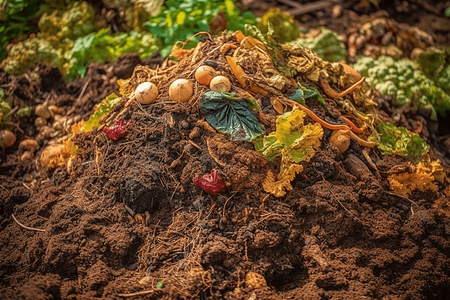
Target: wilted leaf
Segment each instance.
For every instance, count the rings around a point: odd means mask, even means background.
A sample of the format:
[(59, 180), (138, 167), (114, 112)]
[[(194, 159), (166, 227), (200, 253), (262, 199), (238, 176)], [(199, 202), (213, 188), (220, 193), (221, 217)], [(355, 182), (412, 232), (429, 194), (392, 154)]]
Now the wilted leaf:
[(300, 173), (304, 168), (297, 163), (304, 161), (308, 162), (315, 153), (315, 149), (320, 146), (320, 140), (323, 134), (323, 129), (319, 123), (304, 125), (303, 123), (304, 111), (295, 109), (278, 117), (276, 131), (262, 138), (257, 138), (254, 142), (255, 150), (263, 154), (269, 161), (273, 161), (277, 158), (281, 156), (280, 172), (278, 176), (278, 181), (274, 178), (273, 174), (269, 171), (263, 183), (264, 190), (278, 197), (285, 196), (285, 190), (292, 190), (290, 182), (295, 178), (296, 174)]
[(219, 176), (217, 170), (213, 169), (210, 174), (206, 174), (202, 177), (195, 177), (194, 180), (194, 186), (198, 186), (200, 187), (206, 192), (212, 195), (216, 195), (220, 192), (224, 191), (225, 189), (225, 185), (223, 181)]
[(278, 175), (278, 180), (276, 180), (274, 174), (269, 170), (265, 178), (262, 183), (264, 190), (265, 191), (272, 194), (277, 197), (281, 197), (285, 195), (287, 191), (293, 190), (292, 184), (291, 186), (291, 181), (295, 179), (295, 176), (299, 173), (303, 171), (303, 167), (298, 164), (290, 164), (288, 168)]
[(383, 155), (394, 154), (411, 158), (415, 160), (420, 160), (423, 154), (427, 152), (429, 147), (425, 141), (417, 134), (408, 132), (407, 128), (401, 127), (397, 127), (391, 123), (381, 123), (378, 127), (379, 136), (375, 133), (370, 137), (376, 144), (378, 148)]
[(256, 115), (250, 108), (246, 100), (242, 99), (235, 99), (232, 94), (213, 92), (215, 91), (209, 91), (204, 94), (200, 103), (201, 110), (207, 122), (218, 131), (230, 135), (233, 140), (251, 140), (264, 132), (264, 127), (259, 123)]
[(96, 105), (94, 113), (89, 118), (84, 125), (83, 131), (85, 132), (89, 132), (95, 128), (100, 126), (99, 122), (102, 117), (112, 110), (113, 107), (120, 102), (121, 98), (114, 93), (112, 93), (103, 100), (97, 105)]
[(433, 182), (434, 180), (438, 181), (442, 183), (444, 181), (445, 175), (443, 168), (441, 165), (439, 160), (433, 161), (427, 156), (415, 166), (411, 166), (413, 173), (405, 172), (398, 174), (393, 174), (388, 177), (390, 187), (393, 191), (397, 193), (405, 196), (409, 196), (414, 190), (418, 190), (422, 191), (429, 190), (436, 192), (438, 189), (437, 185)]

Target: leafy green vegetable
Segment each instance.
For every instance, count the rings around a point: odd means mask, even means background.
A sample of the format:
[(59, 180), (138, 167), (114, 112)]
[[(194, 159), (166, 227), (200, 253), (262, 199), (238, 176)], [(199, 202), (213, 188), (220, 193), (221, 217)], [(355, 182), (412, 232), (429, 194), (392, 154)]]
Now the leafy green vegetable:
[[(255, 149), (260, 152), (271, 162), (282, 155), (287, 156), (288, 160), (297, 163), (303, 161), (309, 161), (311, 157), (315, 154), (314, 148), (320, 147), (320, 140), (323, 134), (323, 129), (319, 123), (303, 125), (303, 120), (305, 113), (301, 110), (296, 109), (278, 117), (276, 131), (263, 138), (256, 139), (254, 143)], [(280, 151), (286, 148), (285, 152)]]
[(200, 104), (202, 113), (209, 124), (220, 132), (231, 135), (232, 140), (247, 140), (249, 141), (260, 135), (264, 132), (264, 127), (259, 123), (256, 115), (250, 108), (246, 100), (244, 99), (235, 99), (233, 94), (215, 92), (213, 91), (207, 91), (202, 97)]
[(73, 79), (79, 76), (84, 76), (86, 70), (86, 66), (91, 62), (98, 62), (100, 63), (111, 62), (121, 55), (133, 52), (139, 54), (142, 59), (149, 57), (154, 52), (158, 49), (158, 43), (151, 35), (132, 31), (128, 33), (118, 33), (111, 35), (108, 29), (102, 29), (98, 32), (89, 34), (76, 40), (71, 50), (64, 55), (68, 62), (65, 66), (65, 76), (69, 79)]
[(63, 63), (63, 59), (60, 52), (51, 45), (48, 41), (36, 37), (34, 38), (30, 38), (22, 42), (16, 44), (12, 46), (8, 54), (8, 57), (1, 62), (0, 67), (4, 69), (7, 73), (15, 75), (23, 74), (28, 70), (35, 67), (38, 62), (45, 62), (53, 66), (61, 67)]
[(78, 1), (72, 3), (66, 8), (58, 10), (54, 10), (50, 13), (44, 13), (40, 19), (38, 25), (42, 35), (44, 38), (48, 36), (54, 36), (60, 39), (65, 39), (74, 40), (79, 37), (84, 36), (94, 31), (95, 29), (94, 23), (95, 19), (95, 11), (91, 5), (84, 1), (79, 3)]
[(391, 123), (380, 123), (377, 128), (379, 134), (375, 133), (369, 138), (375, 142), (378, 148), (383, 155), (395, 154), (404, 157), (412, 158), (414, 160), (420, 160), (424, 154), (428, 151), (429, 147), (427, 143), (417, 134), (411, 133), (404, 127), (397, 127)]
[(359, 72), (362, 76), (365, 76), (372, 85), (384, 95), (390, 95), (395, 96), (395, 105), (402, 106), (410, 105), (419, 109), (431, 109), (431, 119), (437, 119), (437, 112), (445, 116), (446, 112), (450, 109), (450, 96), (432, 80), (425, 76), (418, 64), (407, 59), (403, 59), (396, 61), (390, 57), (382, 56), (375, 60), (369, 57), (363, 57), (358, 60), (354, 66), (355, 70)]
[(121, 98), (114, 93), (112, 93), (103, 100), (95, 107), (95, 111), (90, 117), (84, 124), (83, 132), (89, 132), (95, 128), (99, 127), (100, 126), (99, 122), (102, 117), (112, 110), (114, 106), (120, 102)]
[(318, 56), (327, 61), (336, 62), (344, 60), (345, 61), (347, 57), (347, 51), (344, 43), (341, 41), (336, 33), (325, 27), (321, 27), (318, 35), (307, 34), (289, 43), (293, 45), (298, 45), (302, 47), (309, 48), (316, 53)]
[(441, 88), (448, 94), (450, 94), (450, 48), (443, 49), (438, 49), (427, 51), (420, 53), (415, 60), (419, 65), (424, 74), (431, 79)]
[(6, 50), (6, 45), (14, 39), (25, 35), (32, 27), (29, 20), (32, 20), (41, 14), (44, 9), (44, 7), (39, 0), (1, 0), (0, 3), (0, 61), (4, 59), (7, 55)]
[(304, 125), (303, 120), (305, 113), (301, 110), (295, 109), (278, 117), (276, 131), (266, 136), (257, 138), (253, 142), (256, 150), (264, 155), (269, 161), (273, 161), (281, 156), (280, 172), (276, 179), (270, 170), (263, 182), (264, 190), (278, 197), (284, 196), (287, 190), (292, 190), (291, 181), (295, 179), (296, 174), (302, 172), (303, 167), (297, 163), (304, 161), (308, 162), (314, 155), (316, 150), (320, 145), (320, 140), (323, 135), (323, 129), (319, 123)]
[[(236, 7), (233, 0), (209, 1), (204, 0), (200, 1), (190, 0), (168, 0), (159, 14), (155, 17), (151, 17), (149, 21), (145, 24), (154, 36), (161, 37), (163, 44), (161, 55), (166, 56), (170, 54), (172, 47), (176, 41), (183, 41), (200, 31), (209, 31), (209, 22), (215, 18), (219, 12), (224, 11), (227, 22), (227, 30), (243, 30), (244, 24), (256, 24), (256, 20), (254, 16), (251, 12), (246, 12), (241, 16), (239, 11)], [(199, 41), (196, 37), (187, 46), (187, 48), (192, 47)]]

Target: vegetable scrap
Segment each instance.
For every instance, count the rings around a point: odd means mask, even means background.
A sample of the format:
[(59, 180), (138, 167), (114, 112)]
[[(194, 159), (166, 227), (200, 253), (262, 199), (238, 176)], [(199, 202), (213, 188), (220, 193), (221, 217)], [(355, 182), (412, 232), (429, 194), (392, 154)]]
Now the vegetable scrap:
[(375, 142), (380, 152), (384, 155), (388, 155), (393, 154), (410, 158), (416, 161), (420, 160), (424, 154), (428, 151), (429, 147), (427, 143), (417, 134), (411, 133), (404, 127), (398, 127), (391, 123), (387, 122), (388, 123), (380, 123), (377, 128), (378, 132), (374, 132), (370, 138), (371, 140)]
[(210, 174), (205, 174), (204, 176), (200, 177), (195, 177), (193, 182), (195, 187), (196, 186), (197, 186), (203, 189), (207, 193), (212, 195), (216, 195), (221, 192), (225, 191), (225, 185), (223, 181), (219, 176), (217, 170), (213, 169)]
[(301, 110), (295, 108), (290, 112), (288, 112), (278, 117), (276, 131), (254, 141), (255, 149), (266, 157), (269, 161), (273, 161), (281, 157), (280, 172), (278, 176), (278, 181), (275, 180), (273, 173), (269, 171), (263, 183), (264, 190), (278, 197), (284, 196), (286, 192), (284, 190), (292, 190), (291, 182), (295, 177), (295, 175), (301, 172), (303, 168), (299, 163), (304, 161), (307, 162), (314, 156), (315, 150), (319, 148), (323, 132), (322, 126), (318, 123), (304, 125), (304, 120), (305, 113)]
[(234, 98), (234, 94), (222, 93), (211, 91), (207, 91), (202, 97), (200, 103), (201, 112), (205, 117), (206, 121), (213, 127), (220, 132), (230, 135), (232, 140), (247, 140), (249, 141), (260, 135), (264, 132), (264, 126), (259, 123), (255, 111), (254, 113), (245, 99), (238, 99)]
[(384, 95), (389, 96), (394, 96), (395, 105), (400, 107), (409, 106), (423, 110), (431, 110), (431, 119), (437, 120), (437, 114), (445, 116), (446, 112), (450, 109), (450, 95), (439, 85), (439, 81), (444, 83), (446, 78), (450, 78), (449, 72), (443, 72), (437, 82), (427, 77), (421, 69), (419, 65), (413, 61), (407, 59), (403, 59), (396, 61), (390, 57), (382, 56), (376, 60), (369, 57), (362, 57), (355, 63), (354, 67), (360, 74), (366, 77), (368, 82)]
[(113, 125), (109, 127), (104, 127), (103, 130), (109, 138), (115, 141), (124, 137), (127, 133), (126, 127), (134, 123), (130, 120), (127, 124), (123, 119), (118, 119), (116, 120), (115, 120)]
[(430, 190), (434, 192), (438, 192), (438, 187), (434, 181), (441, 183), (443, 183), (445, 178), (445, 172), (439, 160), (431, 161), (428, 155), (415, 166), (410, 163), (409, 165), (412, 172), (405, 172), (397, 174), (393, 174), (388, 177), (390, 188), (396, 193), (405, 196), (411, 195), (412, 191), (417, 190), (421, 191)]
[[(212, 37), (206, 33), (200, 33), (207, 37), (191, 49), (185, 49), (186, 42), (173, 48), (170, 57), (161, 68), (153, 69), (146, 66), (137, 66), (131, 78), (119, 82), (122, 97), (112, 94), (99, 104), (88, 121), (79, 123), (72, 127), (73, 134), (90, 131), (96, 128), (102, 128), (109, 138), (116, 140), (125, 136), (127, 123), (120, 116), (132, 108), (133, 103), (163, 104), (169, 118), (168, 126), (173, 129), (177, 119), (170, 112), (180, 110), (204, 117), (204, 121), (197, 120), (204, 128), (205, 143), (189, 141), (199, 152), (207, 148), (212, 160), (228, 179), (226, 183), (218, 176), (219, 170), (212, 169), (211, 173), (194, 179), (194, 185), (213, 195), (225, 191), (225, 184), (231, 190), (249, 186), (241, 184), (242, 178), (253, 178), (252, 185), (260, 183), (264, 191), (277, 197), (282, 197), (293, 188), (293, 181), (320, 148), (324, 129), (332, 130), (329, 143), (345, 154), (352, 140), (356, 141), (368, 163), (376, 171), (377, 167), (370, 157), (369, 152), (376, 155), (378, 150), (384, 155), (401, 155), (415, 162), (420, 160), (428, 150), (427, 144), (417, 135), (411, 134), (404, 128), (381, 122), (377, 114), (370, 87), (365, 81), (368, 72), (358, 73), (359, 68), (325, 61), (309, 49), (293, 44), (280, 44), (273, 28), (269, 21), (265, 35), (256, 26), (247, 26), (248, 37), (239, 31), (231, 35)], [(229, 165), (259, 160), (264, 162), (247, 169), (240, 166), (238, 171)], [(147, 116), (154, 105), (143, 107), (139, 104), (139, 109)], [(125, 104), (121, 110), (113, 109), (122, 99)], [(320, 102), (319, 106), (309, 108), (310, 100)], [(323, 115), (334, 120), (339, 120), (336, 125), (324, 119)], [(112, 127), (101, 127), (113, 121)], [(189, 151), (182, 152), (191, 155), (195, 152)], [(188, 128), (190, 123), (181, 126)], [(307, 115), (310, 119), (304, 120)]]

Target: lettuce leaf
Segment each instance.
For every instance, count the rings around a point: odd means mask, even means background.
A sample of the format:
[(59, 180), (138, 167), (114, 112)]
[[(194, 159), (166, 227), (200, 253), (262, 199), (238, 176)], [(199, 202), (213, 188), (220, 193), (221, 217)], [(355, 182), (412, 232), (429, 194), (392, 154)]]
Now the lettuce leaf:
[(88, 120), (84, 123), (82, 131), (87, 132), (89, 132), (95, 128), (99, 127), (100, 126), (99, 122), (102, 117), (112, 110), (114, 106), (120, 102), (121, 98), (114, 93), (112, 93), (103, 100), (97, 105), (96, 105), (94, 113), (92, 114)]
[(269, 192), (278, 197), (285, 196), (285, 190), (292, 190), (290, 182), (304, 169), (299, 163), (303, 161), (308, 162), (314, 155), (316, 150), (320, 145), (320, 140), (323, 135), (323, 129), (319, 123), (303, 125), (303, 120), (305, 113), (301, 110), (295, 109), (278, 117), (276, 131), (262, 138), (257, 138), (254, 142), (255, 150), (261, 153), (270, 161), (274, 161), (281, 156), (280, 172), (277, 181), (270, 170), (263, 182), (263, 186), (266, 192)]
[(370, 139), (375, 142), (378, 148), (383, 155), (393, 154), (413, 159), (415, 161), (419, 161), (429, 148), (428, 144), (417, 134), (411, 133), (404, 127), (398, 127), (391, 123), (380, 123), (377, 128), (379, 134), (373, 133)]

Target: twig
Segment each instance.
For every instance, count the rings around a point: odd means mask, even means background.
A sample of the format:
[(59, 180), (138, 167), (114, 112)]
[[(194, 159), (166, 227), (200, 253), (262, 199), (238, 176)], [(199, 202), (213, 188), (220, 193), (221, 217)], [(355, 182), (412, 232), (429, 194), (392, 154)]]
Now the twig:
[(80, 93), (76, 101), (76, 103), (78, 103), (84, 94), (90, 82), (91, 81), (87, 80)]
[(154, 290), (145, 290), (147, 291), (142, 291), (133, 293), (125, 294), (117, 294), (117, 296), (124, 298), (129, 298), (134, 297), (147, 295), (152, 293), (156, 291)]
[(193, 146), (199, 150), (203, 150), (200, 146), (191, 140), (188, 140), (189, 143)]
[(408, 201), (413, 204), (418, 206), (419, 205), (412, 200), (407, 197), (393, 192), (385, 191), (384, 192), (389, 195), (395, 196)]
[(30, 230), (38, 231), (42, 232), (46, 232), (45, 231), (44, 229), (35, 228), (26, 226), (19, 222), (14, 215), (15, 214), (11, 214), (11, 215), (14, 220), (20, 227)]

